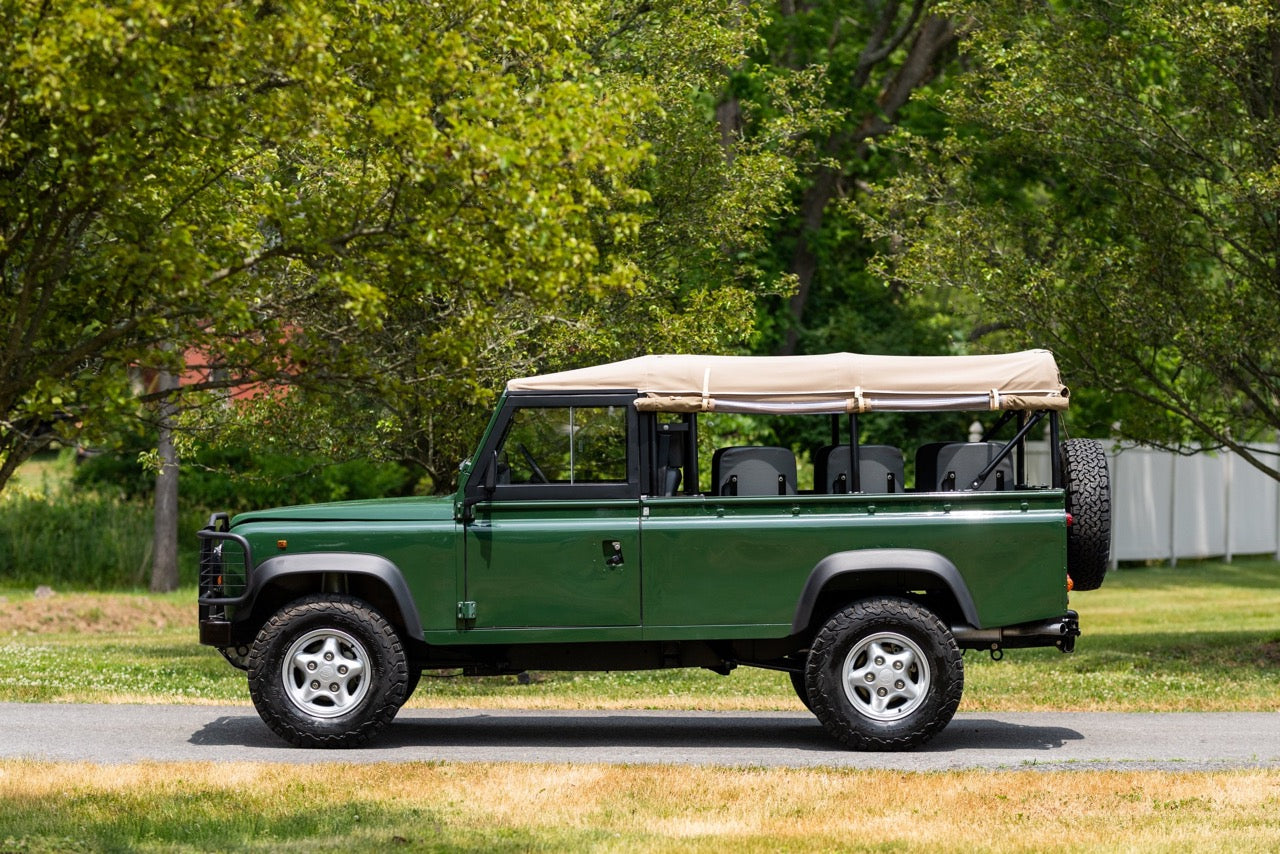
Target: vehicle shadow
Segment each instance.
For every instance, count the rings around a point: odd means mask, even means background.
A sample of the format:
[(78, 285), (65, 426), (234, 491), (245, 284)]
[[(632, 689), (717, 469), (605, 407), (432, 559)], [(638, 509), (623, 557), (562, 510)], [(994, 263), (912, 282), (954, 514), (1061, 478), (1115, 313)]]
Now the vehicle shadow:
[(979, 719), (967, 718), (962, 720), (953, 720), (946, 729), (920, 750), (924, 752), (940, 753), (963, 750), (1050, 751), (1065, 747), (1068, 742), (1083, 740), (1085, 735), (1068, 727), (1019, 724), (995, 719)]
[[(533, 752), (566, 751), (564, 759), (580, 759), (578, 751), (611, 749), (619, 753), (595, 761), (636, 761), (634, 751), (653, 752), (654, 761), (680, 761), (679, 756), (700, 752), (748, 751), (738, 759), (750, 762), (750, 751), (773, 754), (779, 750), (847, 754), (811, 716), (762, 713), (717, 714), (690, 712), (545, 712), (405, 710), (386, 731), (365, 748), (324, 754), (335, 759), (373, 751), (388, 759), (401, 758), (390, 754), (436, 749), (461, 749), (493, 751), (517, 760)], [(923, 754), (968, 751), (1052, 751), (1084, 736), (1067, 727), (1030, 725), (987, 719), (954, 720), (940, 735), (912, 753)], [(234, 746), (270, 749), (289, 749), (255, 715), (217, 717), (191, 736), (190, 743), (203, 746)]]

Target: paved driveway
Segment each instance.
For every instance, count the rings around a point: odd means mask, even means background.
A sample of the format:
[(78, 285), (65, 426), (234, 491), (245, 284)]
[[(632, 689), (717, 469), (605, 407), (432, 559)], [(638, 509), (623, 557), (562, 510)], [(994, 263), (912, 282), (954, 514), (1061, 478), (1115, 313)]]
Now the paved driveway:
[(880, 768), (917, 771), (1018, 768), (1061, 769), (1143, 769), (1196, 770), (1280, 766), (1280, 713), (971, 713), (958, 715), (947, 729), (922, 749), (907, 753), (858, 753), (840, 749), (808, 713), (719, 712), (402, 710), (395, 723), (370, 747), (343, 751), (303, 750), (289, 747), (268, 730), (251, 707), (22, 704), (0, 703), (0, 758), (22, 757), (114, 763), (141, 761), (392, 762), (433, 760), (604, 763), (654, 763), (745, 766)]

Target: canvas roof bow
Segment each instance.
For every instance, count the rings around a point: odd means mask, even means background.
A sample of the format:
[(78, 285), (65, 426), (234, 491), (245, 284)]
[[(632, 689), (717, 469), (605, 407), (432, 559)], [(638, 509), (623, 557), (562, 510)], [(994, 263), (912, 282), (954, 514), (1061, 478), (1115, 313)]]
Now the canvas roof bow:
[(635, 390), (640, 394), (636, 408), (648, 411), (708, 411), (758, 413), (824, 413), (941, 410), (1067, 410), (1069, 391), (1063, 386), (1054, 357), (1048, 350), (1036, 349), (1003, 354), (966, 356), (890, 356), (844, 353), (798, 356), (651, 355), (581, 369), (511, 380), (506, 388), (512, 391), (580, 391)]

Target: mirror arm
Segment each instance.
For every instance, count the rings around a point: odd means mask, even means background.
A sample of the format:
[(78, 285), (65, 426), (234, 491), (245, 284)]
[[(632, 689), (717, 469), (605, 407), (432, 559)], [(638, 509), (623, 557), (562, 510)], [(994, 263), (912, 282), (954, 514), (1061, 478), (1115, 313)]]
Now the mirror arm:
[(485, 464), (482, 477), (481, 488), (483, 495), (468, 495), (462, 501), (460, 521), (465, 525), (474, 521), (474, 514), (473, 509), (475, 504), (491, 499), (496, 490), (497, 478), (498, 452), (495, 450)]

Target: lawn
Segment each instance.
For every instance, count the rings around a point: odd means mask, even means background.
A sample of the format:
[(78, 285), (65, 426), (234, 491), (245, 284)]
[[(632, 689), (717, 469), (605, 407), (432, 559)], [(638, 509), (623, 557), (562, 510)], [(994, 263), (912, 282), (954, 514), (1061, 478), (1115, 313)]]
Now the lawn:
[[(1052, 650), (1013, 650), (1000, 662), (976, 650), (967, 654), (964, 711), (1063, 710), (1157, 711), (1168, 710), (1272, 710), (1280, 693), (1280, 565), (1270, 561), (1242, 560), (1232, 564), (1200, 563), (1116, 571), (1099, 591), (1073, 594), (1071, 605), (1080, 612), (1084, 635), (1071, 656)], [(247, 703), (245, 679), (213, 650), (195, 643), (194, 590), (169, 595), (64, 593), (37, 600), (28, 591), (0, 593), (0, 701)], [(428, 673), (410, 703), (411, 707), (800, 710), (785, 675), (743, 668), (726, 678), (700, 669), (627, 673), (533, 673), (528, 685), (513, 677), (453, 678), (451, 673)]]
[[(350, 766), (335, 761), (312, 766), (206, 763), (103, 766), (0, 760), (0, 852), (165, 850), (191, 851), (362, 850), (447, 851), (996, 851), (1087, 850), (1240, 852), (1280, 850), (1280, 769), (1214, 773), (1043, 771), (915, 773), (840, 770), (517, 764), (417, 763)], [(1268, 560), (1120, 570), (1099, 591), (1072, 595), (1086, 634), (1070, 657), (1050, 650), (1013, 651), (1001, 662), (970, 652), (964, 709), (1271, 710), (1280, 691), (1280, 566)], [(28, 590), (0, 592), (0, 701), (246, 703), (244, 677), (195, 641), (194, 590), (164, 596), (64, 592), (38, 599)], [(698, 670), (614, 674), (536, 673), (528, 685), (511, 678), (425, 678), (410, 705), (445, 707), (800, 709), (784, 675), (743, 669), (726, 678)]]
[(0, 851), (13, 851), (585, 851), (775, 852), (780, 851), (1148, 851), (1259, 852), (1280, 850), (1280, 771), (1189, 774), (1142, 772), (1005, 772), (913, 774), (825, 769), (721, 769), (653, 766), (438, 764), (292, 765), (186, 763), (121, 767), (0, 761)]

